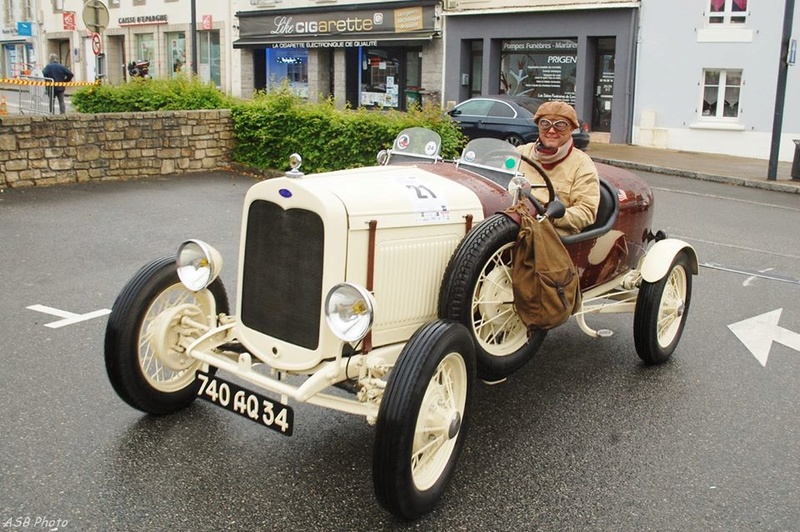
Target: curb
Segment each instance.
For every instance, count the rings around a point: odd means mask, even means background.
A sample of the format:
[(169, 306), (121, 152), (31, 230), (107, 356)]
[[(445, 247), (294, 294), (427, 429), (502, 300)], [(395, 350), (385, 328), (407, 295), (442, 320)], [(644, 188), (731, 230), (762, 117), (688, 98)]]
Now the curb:
[(711, 174), (682, 169), (678, 169), (663, 167), (635, 162), (604, 158), (605, 157), (592, 157), (593, 161), (621, 168), (657, 173), (674, 176), (690, 178), (699, 180), (716, 182), (780, 192), (800, 194), (800, 186), (785, 184), (774, 181), (758, 181), (749, 179)]

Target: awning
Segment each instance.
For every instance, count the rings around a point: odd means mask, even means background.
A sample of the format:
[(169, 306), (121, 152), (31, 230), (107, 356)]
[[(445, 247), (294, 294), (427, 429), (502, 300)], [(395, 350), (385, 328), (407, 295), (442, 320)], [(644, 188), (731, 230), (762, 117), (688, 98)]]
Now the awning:
[(418, 45), (432, 40), (436, 33), (429, 31), (416, 33), (379, 33), (355, 36), (351, 35), (344, 36), (338, 35), (319, 35), (299, 37), (279, 37), (268, 35), (261, 37), (253, 36), (239, 39), (233, 42), (233, 48), (343, 48), (367, 46), (392, 45)]
[(3, 40), (5, 39), (0, 39), (0, 45), (14, 45), (30, 43), (31, 42), (29, 38), (21, 37), (17, 37), (10, 39)]

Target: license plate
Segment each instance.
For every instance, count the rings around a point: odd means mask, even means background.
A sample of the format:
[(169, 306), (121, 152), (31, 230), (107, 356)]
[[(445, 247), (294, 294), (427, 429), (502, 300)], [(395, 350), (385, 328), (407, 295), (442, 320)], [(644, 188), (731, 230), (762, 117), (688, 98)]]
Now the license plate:
[(197, 378), (202, 382), (198, 392), (199, 397), (236, 414), (288, 436), (292, 435), (293, 429), (293, 412), (292, 408), (230, 382), (203, 372), (197, 372)]

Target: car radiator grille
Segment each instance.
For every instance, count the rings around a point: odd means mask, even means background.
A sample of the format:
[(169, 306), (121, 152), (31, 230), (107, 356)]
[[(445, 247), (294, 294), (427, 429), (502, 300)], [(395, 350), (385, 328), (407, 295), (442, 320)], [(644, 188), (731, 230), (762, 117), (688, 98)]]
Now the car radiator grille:
[(246, 327), (289, 343), (313, 350), (318, 347), (319, 335), (324, 247), (324, 226), (318, 214), (307, 210), (295, 209), (285, 210), (273, 203), (257, 199), (249, 207), (245, 244), (241, 304), (241, 321)]

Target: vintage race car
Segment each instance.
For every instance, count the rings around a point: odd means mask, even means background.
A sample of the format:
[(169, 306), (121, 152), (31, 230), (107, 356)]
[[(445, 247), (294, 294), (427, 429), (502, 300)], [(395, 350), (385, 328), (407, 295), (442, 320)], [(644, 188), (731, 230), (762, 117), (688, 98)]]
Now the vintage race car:
[[(445, 162), (439, 155), (440, 137), (431, 130), (412, 128), (401, 133), (376, 166), (303, 176), (300, 156), (293, 154), (288, 175), (256, 183), (247, 193), (243, 209), (236, 304), (233, 310), (220, 277), (221, 255), (201, 239), (184, 242), (175, 256), (157, 259), (144, 266), (125, 286), (113, 306), (105, 336), (105, 362), (112, 387), (129, 406), (159, 416), (187, 407), (197, 396), (285, 435), (291, 435), (295, 422), (292, 402), (309, 403), (365, 417), (374, 426), (373, 481), (377, 500), (400, 519), (415, 519), (435, 506), (452, 475), (464, 443), (474, 385), (503, 380), (526, 364), (541, 346), (547, 331), (527, 329), (516, 314), (510, 273), (518, 224), (504, 211), (526, 194), (526, 179), (519, 174), (520, 154), (504, 141), (480, 138), (469, 143), (458, 160)], [(583, 303), (574, 316), (584, 333), (601, 338), (612, 333), (587, 326), (587, 313), (632, 312), (636, 352), (648, 364), (662, 363), (672, 355), (684, 329), (698, 260), (691, 245), (652, 230), (653, 195), (647, 184), (629, 172), (598, 164), (601, 180), (601, 201), (597, 222), (580, 234), (563, 238), (580, 275)]]

